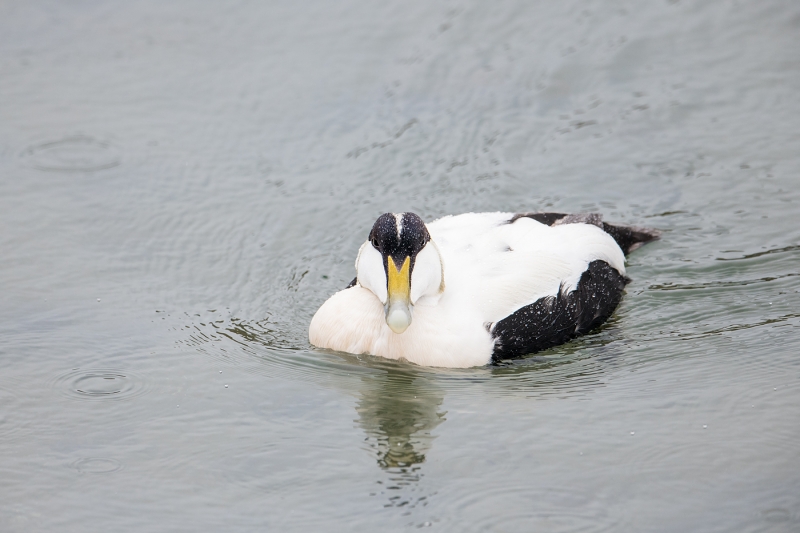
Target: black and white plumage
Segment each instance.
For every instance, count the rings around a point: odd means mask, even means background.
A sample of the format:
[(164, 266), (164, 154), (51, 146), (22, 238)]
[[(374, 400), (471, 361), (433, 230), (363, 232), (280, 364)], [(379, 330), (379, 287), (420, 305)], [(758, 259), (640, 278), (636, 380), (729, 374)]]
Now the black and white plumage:
[(415, 213), (387, 213), (378, 218), (356, 258), (357, 277), (349, 287), (331, 296), (314, 315), (309, 330), (309, 340), (315, 346), (358, 354), (371, 354), (427, 366), (450, 367), (471, 367), (536, 352), (565, 342), (604, 323), (617, 307), (627, 282), (624, 255), (659, 236), (656, 230), (606, 224), (598, 214), (571, 215), (559, 213), (472, 213), (444, 217), (426, 225)]

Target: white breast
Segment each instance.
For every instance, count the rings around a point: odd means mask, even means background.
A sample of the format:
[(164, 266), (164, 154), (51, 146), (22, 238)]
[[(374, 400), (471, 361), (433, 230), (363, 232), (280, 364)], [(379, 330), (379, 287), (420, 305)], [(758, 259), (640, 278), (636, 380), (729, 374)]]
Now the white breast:
[(457, 305), (458, 298), (453, 298), (447, 303), (441, 301), (434, 305), (427, 305), (422, 301), (414, 307), (412, 324), (401, 334), (396, 334), (386, 325), (383, 306), (369, 290), (356, 286), (336, 293), (326, 301), (313, 317), (309, 330), (309, 340), (313, 345), (355, 354), (371, 354), (393, 359), (404, 359), (420, 365), (446, 367), (468, 367), (484, 365), (489, 362), (493, 347), (492, 338), (485, 328), (476, 309), (465, 305)]

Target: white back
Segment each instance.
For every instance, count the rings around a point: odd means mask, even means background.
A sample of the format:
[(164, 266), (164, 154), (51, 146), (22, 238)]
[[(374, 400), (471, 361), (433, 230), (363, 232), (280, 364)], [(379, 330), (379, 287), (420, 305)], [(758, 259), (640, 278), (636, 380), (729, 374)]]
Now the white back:
[(563, 282), (563, 290), (568, 292), (575, 288), (580, 277), (592, 260), (603, 260), (625, 275), (624, 254), (612, 237), (596, 226), (585, 224), (565, 224), (551, 227), (529, 218), (520, 218), (511, 224), (507, 223), (513, 213), (469, 213), (461, 215), (444, 217), (427, 225), (433, 239), (437, 244), (445, 264), (444, 277), (446, 288), (442, 300), (458, 295), (460, 299), (466, 297), (472, 306), (478, 305), (486, 322), (495, 322), (504, 318), (516, 310), (541, 298), (556, 294)]

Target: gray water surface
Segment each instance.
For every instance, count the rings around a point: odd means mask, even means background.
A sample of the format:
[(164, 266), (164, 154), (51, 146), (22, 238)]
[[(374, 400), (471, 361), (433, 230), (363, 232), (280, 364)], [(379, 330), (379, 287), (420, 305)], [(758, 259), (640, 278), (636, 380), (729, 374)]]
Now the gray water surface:
[[(442, 531), (799, 531), (800, 521), (800, 4), (788, 1), (362, 2), (10, 1), (0, 7), (0, 531), (399, 531), (426, 528)], [(320, 303), (352, 280), (354, 255), (379, 213), (408, 210), (428, 220), (447, 214), (487, 210), (601, 212), (608, 221), (660, 228), (664, 238), (630, 255), (628, 293), (612, 319), (596, 333), (508, 366), (446, 371), (316, 350), (307, 341), (307, 325)]]

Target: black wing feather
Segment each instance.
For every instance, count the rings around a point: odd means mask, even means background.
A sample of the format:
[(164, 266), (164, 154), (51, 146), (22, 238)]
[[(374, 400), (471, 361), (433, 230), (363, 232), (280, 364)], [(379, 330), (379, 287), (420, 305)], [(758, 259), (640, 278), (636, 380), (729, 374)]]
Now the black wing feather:
[(597, 260), (590, 263), (587, 269), (582, 275), (575, 290), (566, 294), (560, 289), (556, 295), (543, 298), (519, 309), (507, 317), (497, 322), (491, 331), (495, 341), (495, 346), (492, 357), (493, 362), (518, 357), (543, 350), (566, 342), (601, 325), (609, 318), (620, 302), (625, 286), (629, 280), (604, 261)]

